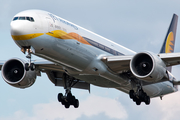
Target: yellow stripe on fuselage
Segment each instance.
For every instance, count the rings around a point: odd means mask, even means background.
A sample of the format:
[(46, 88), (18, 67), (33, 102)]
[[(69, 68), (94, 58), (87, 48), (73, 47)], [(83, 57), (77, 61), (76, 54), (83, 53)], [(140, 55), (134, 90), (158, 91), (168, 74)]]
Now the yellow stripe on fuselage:
[(40, 36), (44, 34), (45, 33), (33, 33), (33, 34), (19, 35), (11, 35), (14, 40), (27, 40), (35, 38)]
[[(67, 33), (61, 30), (56, 30), (46, 33), (48, 35), (56, 38), (63, 39), (62, 37), (66, 35), (67, 35)], [(73, 39), (71, 38), (73, 37), (69, 38), (69, 39)], [(68, 39), (68, 38), (67, 37), (67, 39)]]
[(69, 33), (67, 33), (61, 30), (56, 30), (46, 33), (47, 35), (57, 38), (66, 40), (67, 39), (73, 39), (79, 41), (79, 42), (84, 44), (91, 45), (90, 43), (86, 41), (83, 37), (78, 34), (73, 32)]
[[(65, 39), (63, 40), (72, 39), (79, 41), (79, 42), (84, 44), (91, 45), (90, 43), (86, 41), (83, 37), (78, 34), (73, 32), (71, 33), (67, 33), (61, 30), (56, 30), (46, 33), (47, 35), (60, 39)], [(45, 33), (36, 33), (32, 34), (20, 35), (12, 35), (12, 38), (15, 40), (27, 40), (35, 38), (40, 36), (44, 34)]]

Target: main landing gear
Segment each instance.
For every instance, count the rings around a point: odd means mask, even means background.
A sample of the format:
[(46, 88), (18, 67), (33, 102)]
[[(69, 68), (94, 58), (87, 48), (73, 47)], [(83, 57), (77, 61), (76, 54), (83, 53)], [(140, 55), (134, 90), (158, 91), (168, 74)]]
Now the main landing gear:
[(136, 93), (134, 90), (130, 90), (129, 93), (130, 98), (135, 102), (136, 102), (137, 105), (140, 105), (142, 103), (140, 102), (145, 102), (146, 105), (149, 105), (150, 103), (150, 98), (143, 90), (141, 86), (139, 88), (138, 86)]
[(63, 106), (64, 104), (65, 108), (69, 108), (71, 104), (72, 106), (73, 104), (74, 108), (78, 108), (79, 106), (79, 100), (75, 98), (76, 97), (72, 95), (71, 91), (71, 87), (72, 87), (79, 81), (77, 80), (76, 82), (75, 78), (74, 78), (70, 76), (65, 73), (63, 74), (64, 88), (66, 92), (64, 96), (62, 95), (64, 94), (60, 93), (58, 95), (58, 101), (62, 103)]
[(63, 106), (64, 104), (65, 108), (69, 108), (71, 104), (72, 105), (76, 108), (80, 107), (79, 106), (79, 102), (78, 99), (75, 98), (75, 95), (74, 97), (70, 91), (69, 93), (66, 93), (63, 97), (63, 94), (61, 93), (58, 94), (58, 101), (62, 103)]

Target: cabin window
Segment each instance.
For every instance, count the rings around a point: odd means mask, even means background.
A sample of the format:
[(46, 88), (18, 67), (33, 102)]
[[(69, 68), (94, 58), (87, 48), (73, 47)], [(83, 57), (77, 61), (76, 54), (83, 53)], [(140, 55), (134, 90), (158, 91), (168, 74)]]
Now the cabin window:
[(99, 43), (99, 48), (103, 50), (104, 50), (104, 46), (100, 44)]

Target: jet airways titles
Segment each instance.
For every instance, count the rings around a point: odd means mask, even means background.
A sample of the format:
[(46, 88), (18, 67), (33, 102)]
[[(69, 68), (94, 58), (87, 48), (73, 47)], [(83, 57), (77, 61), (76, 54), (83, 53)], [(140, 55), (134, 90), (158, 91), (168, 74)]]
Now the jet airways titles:
[(61, 22), (67, 25), (72, 27), (76, 30), (78, 30), (78, 27), (72, 24), (71, 23), (61, 19), (62, 18), (57, 17), (51, 13), (48, 13), (51, 18), (52, 18), (54, 22), (57, 21)]

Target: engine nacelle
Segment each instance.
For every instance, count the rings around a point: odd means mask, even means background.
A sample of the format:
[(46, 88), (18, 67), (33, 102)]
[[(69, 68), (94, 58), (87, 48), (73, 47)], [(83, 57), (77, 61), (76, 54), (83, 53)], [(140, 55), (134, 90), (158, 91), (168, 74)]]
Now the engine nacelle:
[(166, 70), (166, 66), (164, 62), (155, 54), (148, 52), (140, 52), (142, 53), (137, 53), (131, 60), (130, 65), (130, 69), (134, 76), (139, 79), (143, 80), (147, 82), (156, 82), (160, 80), (164, 77), (167, 77)]
[(11, 60), (6, 61), (2, 67), (2, 76), (5, 81), (6, 82), (11, 85), (15, 87), (21, 88), (25, 88), (29, 87), (34, 84), (34, 83), (36, 79), (36, 72), (34, 71), (30, 71), (32, 70), (26, 71), (25, 68), (25, 64), (26, 62), (20, 59), (15, 58), (13, 59), (9, 59)]

